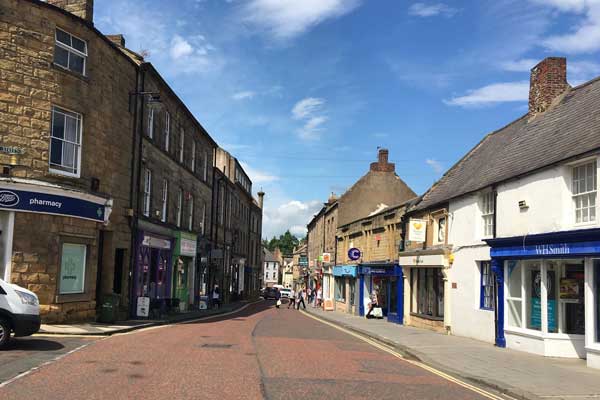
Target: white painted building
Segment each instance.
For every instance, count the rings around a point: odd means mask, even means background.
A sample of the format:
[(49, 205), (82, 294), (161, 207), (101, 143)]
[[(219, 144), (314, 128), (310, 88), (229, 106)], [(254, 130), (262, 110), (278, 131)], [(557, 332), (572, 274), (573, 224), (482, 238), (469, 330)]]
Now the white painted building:
[(265, 287), (271, 287), (279, 283), (279, 279), (280, 271), (281, 267), (280, 262), (267, 248), (263, 248), (264, 255), (263, 274), (263, 283)]
[(566, 83), (566, 59), (548, 58), (532, 69), (529, 112), (521, 118), (487, 136), (440, 179), (423, 197), (415, 209), (430, 210), (444, 203), (448, 204), (448, 245), (452, 248), (451, 264), (446, 277), (444, 304), (450, 315), (443, 316), (451, 333), (490, 342), (500, 346), (552, 357), (586, 358), (589, 366), (600, 369), (600, 228), (597, 199), (600, 158), (600, 78), (573, 88)]

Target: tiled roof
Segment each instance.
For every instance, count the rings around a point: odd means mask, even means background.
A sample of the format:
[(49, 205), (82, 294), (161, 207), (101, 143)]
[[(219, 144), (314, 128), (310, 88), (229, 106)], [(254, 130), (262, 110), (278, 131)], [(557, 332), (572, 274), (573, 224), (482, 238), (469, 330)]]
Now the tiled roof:
[(448, 171), (423, 196), (423, 200), (414, 208), (424, 209), (468, 193), (482, 189), (490, 185), (504, 181), (588, 152), (600, 148), (600, 77), (575, 88), (568, 90), (560, 101), (547, 111), (532, 118), (526, 115), (499, 130), (488, 135)]

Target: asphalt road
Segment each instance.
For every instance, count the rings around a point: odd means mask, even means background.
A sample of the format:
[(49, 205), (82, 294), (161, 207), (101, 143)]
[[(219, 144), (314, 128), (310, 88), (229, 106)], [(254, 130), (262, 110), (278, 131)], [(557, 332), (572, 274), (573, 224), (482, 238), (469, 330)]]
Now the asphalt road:
[[(262, 302), (235, 313), (198, 322), (147, 329), (91, 342), (84, 339), (62, 342), (64, 348), (80, 345), (82, 340), (89, 345), (12, 382), (0, 388), (0, 399), (269, 399), (302, 400), (345, 399), (458, 399), (462, 400), (481, 399), (485, 397), (395, 356), (357, 338), (293, 310), (273, 308), (273, 302)], [(0, 376), (5, 373), (7, 357), (37, 357), (36, 353), (27, 353), (17, 350), (0, 353)]]

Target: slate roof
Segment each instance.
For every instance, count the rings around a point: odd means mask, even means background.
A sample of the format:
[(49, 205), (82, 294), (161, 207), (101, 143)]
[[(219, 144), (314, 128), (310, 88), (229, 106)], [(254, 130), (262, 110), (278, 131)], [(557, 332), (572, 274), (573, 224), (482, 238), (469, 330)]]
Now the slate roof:
[(489, 134), (449, 170), (424, 194), (421, 202), (415, 206), (416, 210), (424, 209), (468, 193), (476, 191), (496, 183), (504, 181), (600, 148), (600, 77), (574, 88), (569, 89), (557, 103), (547, 111), (532, 118), (526, 115), (498, 130)]
[(273, 253), (267, 249), (268, 248), (263, 247), (264, 257), (264, 261), (269, 262), (279, 262), (279, 260), (275, 257)]

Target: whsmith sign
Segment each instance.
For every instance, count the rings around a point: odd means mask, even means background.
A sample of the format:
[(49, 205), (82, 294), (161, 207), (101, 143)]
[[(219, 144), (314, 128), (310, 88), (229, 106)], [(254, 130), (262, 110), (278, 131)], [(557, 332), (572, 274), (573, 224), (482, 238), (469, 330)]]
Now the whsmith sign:
[(74, 217), (91, 220), (99, 222), (105, 222), (106, 206), (91, 201), (78, 198), (64, 196), (45, 193), (0, 188), (0, 209), (6, 210), (50, 214)]
[(543, 244), (519, 246), (493, 247), (490, 250), (490, 255), (497, 258), (520, 257), (552, 256), (581, 255), (591, 255), (600, 253), (600, 241), (583, 241), (581, 242), (555, 243), (549, 244)]

